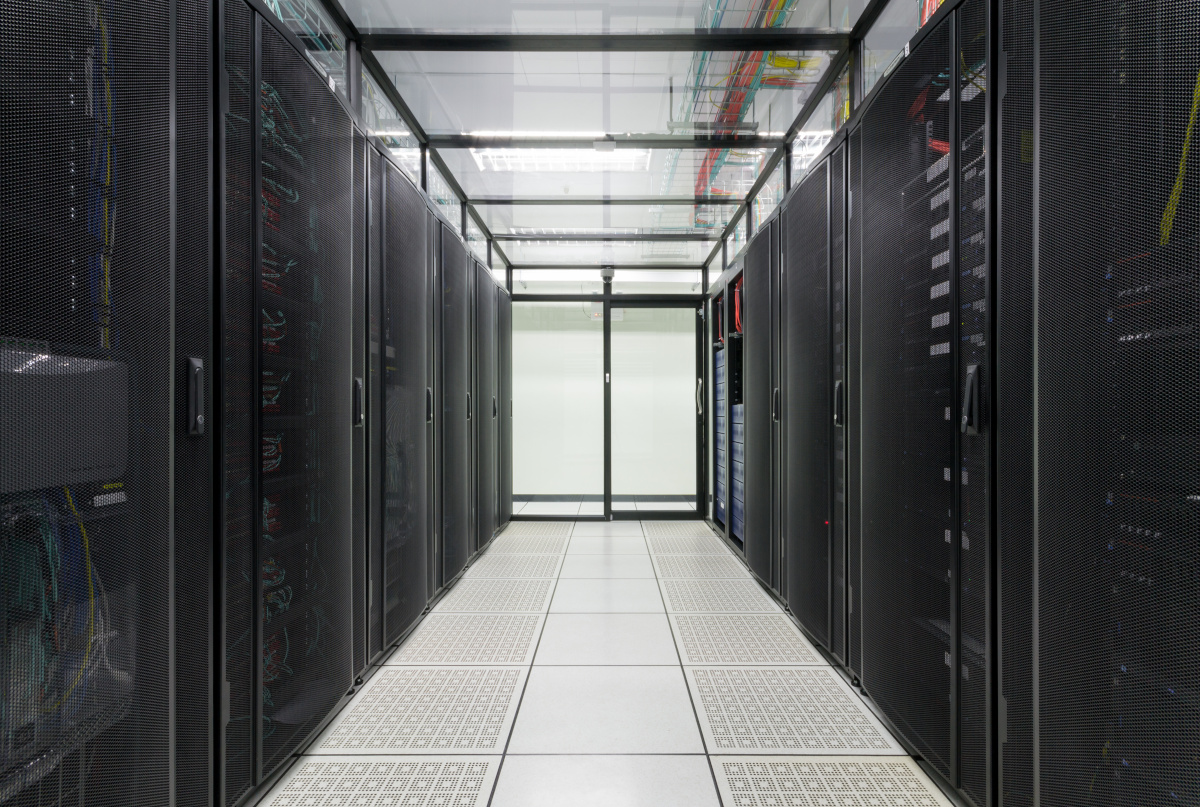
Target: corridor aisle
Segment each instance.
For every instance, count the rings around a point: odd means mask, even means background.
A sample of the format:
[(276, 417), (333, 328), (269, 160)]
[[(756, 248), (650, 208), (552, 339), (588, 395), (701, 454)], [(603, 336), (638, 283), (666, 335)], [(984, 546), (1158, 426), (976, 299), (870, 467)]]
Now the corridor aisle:
[(757, 807), (829, 804), (889, 807), (945, 807), (950, 804), (746, 570), (744, 564), (702, 522), (517, 522), (503, 532), (276, 785), (264, 805), (295, 806), (597, 807)]

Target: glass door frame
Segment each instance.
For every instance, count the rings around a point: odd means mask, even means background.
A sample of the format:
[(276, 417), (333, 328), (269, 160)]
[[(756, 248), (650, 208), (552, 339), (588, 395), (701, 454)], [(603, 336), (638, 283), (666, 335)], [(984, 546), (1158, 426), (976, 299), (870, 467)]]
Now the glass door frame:
[[(667, 520), (704, 520), (707, 472), (706, 431), (708, 416), (707, 398), (708, 370), (704, 358), (706, 295), (612, 294), (610, 279), (604, 279), (603, 294), (576, 294), (564, 295), (542, 294), (511, 294), (512, 303), (565, 302), (603, 303), (604, 431), (604, 513), (596, 516), (579, 515), (569, 518), (559, 515), (524, 515), (517, 513), (510, 518), (514, 521), (560, 521), (567, 520), (601, 522), (608, 521)], [(695, 344), (697, 381), (704, 392), (696, 419), (696, 482), (694, 511), (668, 510), (664, 511), (612, 510), (612, 412), (611, 389), (611, 315), (613, 308), (680, 308), (697, 311)]]

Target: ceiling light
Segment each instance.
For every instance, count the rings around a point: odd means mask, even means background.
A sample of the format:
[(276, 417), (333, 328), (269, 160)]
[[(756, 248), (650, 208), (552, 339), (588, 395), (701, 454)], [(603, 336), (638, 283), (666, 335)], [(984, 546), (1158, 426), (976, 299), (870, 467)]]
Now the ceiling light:
[(480, 171), (503, 172), (593, 173), (600, 172), (634, 173), (649, 171), (652, 151), (646, 149), (615, 149), (607, 151), (576, 149), (498, 148), (469, 149)]

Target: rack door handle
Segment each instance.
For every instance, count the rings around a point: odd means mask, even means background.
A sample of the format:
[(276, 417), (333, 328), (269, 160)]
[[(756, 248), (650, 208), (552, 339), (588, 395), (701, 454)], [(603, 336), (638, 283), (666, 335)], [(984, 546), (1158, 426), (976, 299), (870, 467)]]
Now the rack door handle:
[(779, 422), (781, 414), (780, 412), (781, 404), (781, 392), (779, 387), (774, 388), (772, 400), (772, 418), (774, 422)]
[(467, 419), (468, 421), (472, 420), (472, 398), (471, 393), (468, 392), (466, 396), (467, 408)]
[(980, 433), (981, 419), (979, 393), (979, 377), (980, 369), (979, 365), (968, 365), (966, 372), (962, 404), (960, 429), (962, 434), (976, 435)]
[(353, 423), (355, 427), (363, 426), (365, 422), (364, 401), (364, 383), (363, 379), (355, 376), (353, 390)]
[(202, 359), (189, 357), (188, 362), (188, 431), (190, 436), (200, 436), (204, 434), (205, 419), (204, 408), (204, 367)]
[(433, 423), (433, 393), (432, 389), (427, 387), (426, 392), (426, 423)]
[(839, 427), (844, 425), (845, 421), (844, 414), (844, 382), (841, 380), (837, 380), (834, 387), (833, 406), (833, 417), (834, 425)]
[(698, 417), (703, 415), (702, 400), (702, 378), (698, 378), (697, 383), (695, 397)]
[(495, 419), (498, 415), (498, 406), (496, 397), (492, 395), (492, 418)]

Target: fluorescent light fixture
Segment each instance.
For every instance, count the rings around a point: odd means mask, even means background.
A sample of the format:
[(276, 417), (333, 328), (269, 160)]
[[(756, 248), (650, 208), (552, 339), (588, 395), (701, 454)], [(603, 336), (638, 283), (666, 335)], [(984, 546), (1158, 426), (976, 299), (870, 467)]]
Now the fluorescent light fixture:
[(479, 170), (500, 173), (591, 173), (604, 172), (627, 173), (647, 172), (650, 167), (651, 151), (647, 149), (614, 149), (610, 151), (601, 151), (581, 149), (486, 148), (469, 150)]
[(518, 139), (522, 138), (535, 139), (573, 139), (593, 141), (609, 138), (609, 133), (603, 132), (581, 132), (575, 131), (571, 132), (553, 131), (514, 131), (484, 130), (464, 133), (472, 137), (491, 138), (507, 138)]
[(408, 137), (412, 135), (411, 130), (401, 129), (374, 129), (369, 131), (373, 136), (386, 137)]

